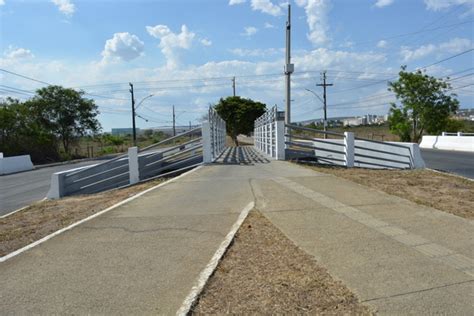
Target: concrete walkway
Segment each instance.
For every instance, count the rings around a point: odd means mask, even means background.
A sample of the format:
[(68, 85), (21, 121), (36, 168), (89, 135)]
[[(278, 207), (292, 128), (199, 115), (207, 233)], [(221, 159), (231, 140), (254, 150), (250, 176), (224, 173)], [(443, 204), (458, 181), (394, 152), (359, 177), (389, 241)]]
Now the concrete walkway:
[(290, 163), (270, 161), (257, 155), (251, 148), (231, 148), (221, 156), (218, 164), (207, 166), (79, 226), (1, 264), (0, 269), (2, 314), (172, 314), (177, 311), (199, 275), (209, 261), (245, 206), (254, 200), (267, 217), (298, 245), (311, 254), (364, 300), (376, 307), (381, 312), (393, 314), (431, 314), (435, 313), (472, 314), (474, 274), (472, 238), (474, 231), (472, 222), (369, 189), (325, 174), (320, 174)]

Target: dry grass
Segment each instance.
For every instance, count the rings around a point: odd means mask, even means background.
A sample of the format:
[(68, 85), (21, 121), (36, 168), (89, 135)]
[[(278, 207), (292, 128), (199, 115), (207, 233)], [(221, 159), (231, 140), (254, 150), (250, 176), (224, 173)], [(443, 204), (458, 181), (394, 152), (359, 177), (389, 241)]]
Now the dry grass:
[(474, 219), (474, 182), (458, 177), (427, 170), (380, 170), (356, 168), (347, 169), (342, 167), (307, 166), (315, 171), (332, 174), (375, 189), (410, 200), (416, 203), (424, 205), (468, 219)]
[(165, 180), (160, 179), (122, 189), (118, 189), (96, 194), (79, 196), (68, 197), (57, 200), (46, 200), (35, 203), (20, 211), (0, 220), (0, 256), (3, 256), (30, 243), (40, 239), (58, 230), (115, 204), (139, 192), (156, 185)]
[(193, 310), (193, 314), (280, 314), (349, 314), (366, 315), (371, 313), (368, 307), (361, 304), (355, 296), (339, 281), (334, 280), (328, 273), (326, 269), (318, 265), (315, 259), (297, 247), (262, 215), (256, 211), (252, 211), (239, 230), (232, 245), (229, 249), (212, 277), (207, 284)]

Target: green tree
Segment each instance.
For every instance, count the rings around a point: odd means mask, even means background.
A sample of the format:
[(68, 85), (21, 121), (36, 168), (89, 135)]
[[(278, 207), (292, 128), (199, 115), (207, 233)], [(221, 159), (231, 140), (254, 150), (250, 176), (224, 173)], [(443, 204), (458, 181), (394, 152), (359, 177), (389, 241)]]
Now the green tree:
[(96, 118), (99, 113), (98, 109), (93, 100), (84, 98), (84, 92), (66, 88), (59, 86), (50, 86), (37, 90), (37, 95), (24, 103), (31, 111), (35, 117), (45, 129), (50, 131), (59, 138), (63, 146), (65, 152), (69, 155), (71, 143), (78, 137), (83, 136), (88, 133), (97, 133), (100, 129), (100, 124)]
[(15, 99), (8, 98), (4, 101), (0, 102), (0, 151), (9, 156), (29, 154), (34, 163), (55, 161), (59, 159), (56, 138), (51, 132), (44, 128), (32, 113), (29, 107)]
[(456, 98), (456, 94), (447, 94), (451, 87), (447, 80), (440, 79), (427, 75), (420, 70), (413, 72), (406, 71), (406, 66), (402, 66), (398, 80), (394, 82), (389, 82), (389, 91), (393, 91), (400, 102), (401, 106), (392, 103), (389, 115), (389, 125), (392, 133), (399, 135), (402, 141), (411, 141), (418, 142), (425, 131), (431, 134), (438, 134), (446, 128), (450, 115), (454, 113), (459, 107), (459, 102)]
[(226, 123), (227, 134), (230, 136), (236, 145), (238, 145), (237, 136), (240, 134), (248, 135), (253, 132), (255, 119), (264, 114), (266, 109), (266, 105), (260, 102), (255, 101), (237, 96), (233, 97), (221, 98), (219, 102), (214, 107), (217, 112)]

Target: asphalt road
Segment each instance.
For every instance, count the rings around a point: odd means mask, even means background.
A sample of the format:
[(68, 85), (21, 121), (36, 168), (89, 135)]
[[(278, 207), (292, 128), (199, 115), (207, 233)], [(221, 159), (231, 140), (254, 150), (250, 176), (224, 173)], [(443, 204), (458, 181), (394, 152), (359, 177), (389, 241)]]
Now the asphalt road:
[(474, 179), (474, 153), (455, 151), (436, 150), (430, 149), (421, 149), (421, 153), (427, 167), (433, 169), (440, 170), (456, 174), (473, 179)]
[(45, 197), (50, 187), (51, 177), (52, 173), (98, 163), (98, 161), (87, 161), (78, 163), (68, 164), (52, 167), (43, 168), (31, 171), (17, 173), (8, 175), (0, 176), (0, 216), (4, 215), (22, 207), (26, 206)]

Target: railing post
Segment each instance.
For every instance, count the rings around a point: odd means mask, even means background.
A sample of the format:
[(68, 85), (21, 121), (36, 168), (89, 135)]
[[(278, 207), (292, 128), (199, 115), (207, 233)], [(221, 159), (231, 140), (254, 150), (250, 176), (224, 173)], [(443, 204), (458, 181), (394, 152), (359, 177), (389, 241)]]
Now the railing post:
[(447, 136), (447, 133), (446, 132), (442, 132), (442, 136)]
[(208, 122), (203, 122), (202, 125), (202, 133), (203, 153), (203, 162), (206, 163), (211, 163), (213, 159), (212, 156), (211, 134), (210, 127), (210, 123)]
[(463, 136), (463, 133), (461, 132), (457, 132), (457, 136), (460, 137), (458, 136)]
[(278, 120), (278, 117), (275, 123), (276, 123), (276, 129), (275, 133), (276, 141), (275, 139), (276, 151), (276, 159), (279, 160), (285, 160), (285, 124), (283, 120)]
[(129, 174), (129, 184), (133, 184), (138, 183), (140, 179), (139, 174), (138, 152), (138, 147), (131, 147), (129, 148), (128, 149), (128, 154)]
[(269, 153), (270, 157), (275, 158), (273, 152), (274, 152), (273, 137), (273, 121), (269, 123)]
[(354, 166), (354, 156), (355, 152), (354, 143), (354, 133), (352, 132), (344, 132), (344, 152), (345, 166), (349, 168), (355, 167)]

